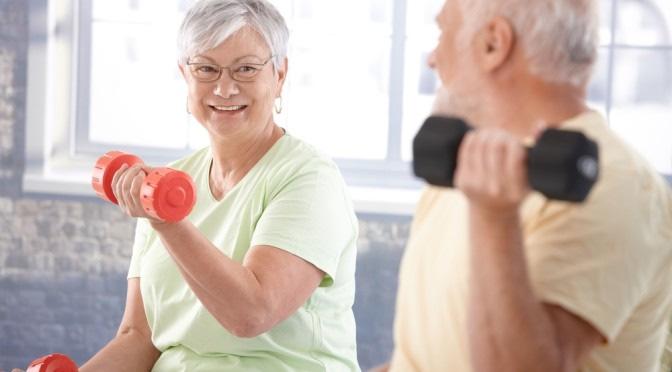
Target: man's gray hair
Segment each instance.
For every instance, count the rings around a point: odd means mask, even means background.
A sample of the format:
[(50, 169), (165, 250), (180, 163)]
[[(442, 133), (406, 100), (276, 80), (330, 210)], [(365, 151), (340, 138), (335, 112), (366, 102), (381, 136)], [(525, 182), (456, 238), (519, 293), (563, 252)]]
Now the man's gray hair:
[(518, 39), (525, 51), (532, 73), (547, 81), (582, 86), (588, 83), (597, 56), (599, 28), (597, 1), (593, 0), (460, 0), (465, 31), (461, 36), (469, 38), (491, 18), (498, 15), (507, 18), (511, 23)]
[(178, 36), (178, 43), (179, 63), (184, 65), (189, 57), (199, 54), (216, 47), (244, 26), (249, 26), (261, 35), (266, 42), (273, 56), (273, 64), (277, 70), (286, 57), (289, 32), (284, 19), (277, 9), (266, 0), (200, 0), (193, 5), (187, 13), (180, 28)]

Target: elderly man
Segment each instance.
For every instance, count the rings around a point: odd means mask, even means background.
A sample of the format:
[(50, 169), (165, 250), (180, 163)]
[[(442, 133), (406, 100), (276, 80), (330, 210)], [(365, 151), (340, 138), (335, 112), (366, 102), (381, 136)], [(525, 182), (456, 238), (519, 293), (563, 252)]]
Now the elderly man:
[[(607, 128), (604, 117), (585, 106), (586, 86), (596, 57), (598, 25), (594, 0), (447, 0), (436, 19), (442, 35), (428, 63), (438, 72), (443, 86), (435, 108), (438, 113), (462, 117), (476, 127), (462, 141), (455, 177), (456, 190), (428, 186), (419, 203), (401, 270), (395, 325), (395, 348), (389, 371), (657, 371), (672, 301), (672, 197), (668, 186), (648, 163)], [(520, 143), (539, 134), (540, 126), (579, 130), (599, 144), (601, 177), (584, 204), (551, 201), (530, 190), (526, 178), (526, 153)]]

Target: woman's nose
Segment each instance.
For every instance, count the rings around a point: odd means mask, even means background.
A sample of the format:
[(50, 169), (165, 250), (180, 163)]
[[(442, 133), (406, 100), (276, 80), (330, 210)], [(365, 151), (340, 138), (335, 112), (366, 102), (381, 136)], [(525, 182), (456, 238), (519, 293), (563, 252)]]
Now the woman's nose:
[(224, 98), (228, 98), (239, 93), (240, 92), (238, 82), (232, 79), (230, 75), (223, 71), (219, 79), (215, 81), (215, 85), (214, 89), (213, 94)]

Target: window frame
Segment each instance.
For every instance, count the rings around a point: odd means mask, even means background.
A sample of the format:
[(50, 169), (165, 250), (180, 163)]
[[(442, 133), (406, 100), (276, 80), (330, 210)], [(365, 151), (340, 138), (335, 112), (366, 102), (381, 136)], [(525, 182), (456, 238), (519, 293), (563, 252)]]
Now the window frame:
[[(92, 0), (29, 0), (30, 43), (28, 61), (26, 163), (23, 186), (24, 192), (84, 196), (94, 196), (89, 183), (91, 168), (98, 156), (109, 149), (109, 145), (94, 142), (89, 139), (89, 89), (91, 54)], [(393, 0), (388, 98), (388, 111), (387, 152), (384, 160), (335, 159), (353, 194), (357, 210), (372, 213), (388, 213), (411, 214), (423, 183), (412, 175), (411, 162), (402, 160), (405, 78), (406, 74), (407, 0)], [(610, 40), (599, 48), (607, 53), (607, 66), (606, 95), (604, 102), (607, 118), (611, 116), (615, 55), (619, 50), (663, 50), (672, 52), (672, 45), (642, 46), (616, 43), (618, 0), (611, 0)], [(189, 148), (180, 149), (152, 148), (137, 146), (114, 146), (119, 150), (135, 153), (151, 164), (163, 164), (192, 152)], [(376, 199), (377, 190), (386, 190), (388, 201)], [(672, 174), (666, 174), (666, 179), (672, 183)], [(57, 49), (68, 53), (55, 53)], [(61, 4), (61, 8), (56, 8), (55, 3)]]
[[(402, 131), (405, 58), (406, 10), (406, 0), (394, 0), (393, 9), (388, 96), (388, 133), (386, 158), (381, 160), (345, 158), (333, 158), (348, 184), (357, 187), (366, 187), (395, 188), (416, 190), (422, 187), (422, 183), (412, 175), (410, 162), (402, 160)], [(74, 136), (75, 153), (94, 155), (103, 153), (109, 146), (105, 144), (91, 141), (89, 134), (90, 85), (88, 83), (91, 77), (91, 43), (93, 12), (91, 0), (73, 0), (79, 5), (75, 22), (78, 22), (78, 62), (77, 107)], [(116, 146), (119, 150), (133, 153), (156, 164), (164, 164), (187, 155), (196, 150), (187, 147), (180, 149), (155, 147), (125, 146)]]

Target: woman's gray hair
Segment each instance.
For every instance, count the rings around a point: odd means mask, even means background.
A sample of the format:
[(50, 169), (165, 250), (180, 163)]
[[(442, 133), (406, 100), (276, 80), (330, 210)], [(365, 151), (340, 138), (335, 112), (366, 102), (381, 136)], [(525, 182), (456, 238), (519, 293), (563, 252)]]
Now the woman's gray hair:
[(525, 51), (532, 73), (547, 81), (582, 86), (588, 83), (597, 57), (599, 25), (597, 4), (596, 0), (460, 0), (465, 30), (462, 41), (466, 42), (464, 38), (469, 38), (490, 19), (495, 16), (503, 16), (510, 21)]
[(273, 56), (273, 63), (276, 69), (280, 67), (286, 56), (289, 32), (284, 19), (277, 9), (266, 0), (199, 0), (188, 11), (179, 30), (178, 39), (179, 64), (185, 64), (188, 58), (214, 48), (245, 26), (249, 26), (261, 35), (266, 42)]

